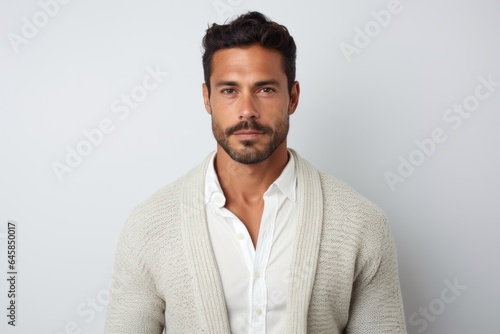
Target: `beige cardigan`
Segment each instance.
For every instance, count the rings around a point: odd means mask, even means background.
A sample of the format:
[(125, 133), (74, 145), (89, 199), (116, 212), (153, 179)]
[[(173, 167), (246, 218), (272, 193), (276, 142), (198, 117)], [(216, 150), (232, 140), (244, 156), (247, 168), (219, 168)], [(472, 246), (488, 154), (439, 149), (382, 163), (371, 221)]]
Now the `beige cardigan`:
[[(317, 171), (312, 165), (291, 150), (296, 160), (297, 174), (298, 224), (288, 286), (287, 317), (287, 333), (378, 333), (382, 334), (405, 333), (405, 322), (399, 282), (395, 250), (387, 222), (382, 211), (341, 181)], [(208, 159), (182, 178), (158, 191), (131, 213), (122, 233), (118, 246), (106, 322), (105, 334), (160, 334), (165, 327), (167, 333), (230, 333), (222, 286), (208, 233), (204, 202), (204, 182)]]

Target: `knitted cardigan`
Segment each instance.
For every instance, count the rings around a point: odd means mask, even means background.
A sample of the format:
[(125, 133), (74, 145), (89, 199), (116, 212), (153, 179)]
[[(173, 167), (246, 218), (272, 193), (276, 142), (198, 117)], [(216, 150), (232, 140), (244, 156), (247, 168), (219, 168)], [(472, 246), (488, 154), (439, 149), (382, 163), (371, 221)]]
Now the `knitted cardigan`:
[[(311, 164), (291, 150), (295, 157), (297, 175), (298, 225), (294, 242), (288, 289), (286, 333), (378, 333), (382, 334), (405, 333), (405, 321), (399, 282), (396, 255), (388, 224), (382, 211), (343, 182), (317, 171)], [(122, 232), (117, 251), (106, 321), (105, 334), (161, 334), (165, 327), (167, 333), (230, 333), (230, 329), (222, 285), (208, 231), (204, 199), (204, 183), (209, 157), (203, 163), (178, 180), (158, 191), (132, 211)]]

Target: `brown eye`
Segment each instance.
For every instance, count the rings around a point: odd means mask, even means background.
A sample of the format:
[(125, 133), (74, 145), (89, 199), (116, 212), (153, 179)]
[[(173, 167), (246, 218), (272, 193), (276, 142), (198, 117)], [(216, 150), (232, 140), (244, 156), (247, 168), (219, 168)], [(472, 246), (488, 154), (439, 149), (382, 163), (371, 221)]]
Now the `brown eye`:
[(235, 93), (235, 90), (230, 88), (225, 88), (227, 89), (223, 89), (222, 92), (223, 94), (227, 94), (229, 95)]

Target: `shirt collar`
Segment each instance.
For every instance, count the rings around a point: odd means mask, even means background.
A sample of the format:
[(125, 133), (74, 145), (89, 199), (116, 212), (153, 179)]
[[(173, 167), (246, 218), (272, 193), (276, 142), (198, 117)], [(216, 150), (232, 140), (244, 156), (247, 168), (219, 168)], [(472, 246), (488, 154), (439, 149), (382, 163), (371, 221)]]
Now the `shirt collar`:
[[(272, 183), (266, 192), (267, 193), (271, 191), (277, 187), (285, 196), (293, 202), (296, 202), (296, 180), (297, 178), (295, 164), (295, 160), (292, 153), (288, 150), (289, 161), (278, 178)], [(218, 200), (216, 202), (219, 207), (223, 207), (225, 204), (225, 198), (216, 173), (214, 164), (216, 152), (214, 152), (211, 157), (209, 162), (205, 180), (205, 204), (208, 204), (213, 196), (217, 196)], [(221, 194), (224, 200), (221, 200)]]
[[(205, 180), (205, 205), (210, 201), (211, 197), (217, 194), (223, 195), (223, 193), (216, 173), (214, 164), (216, 152), (214, 152), (211, 157), (209, 162)], [(217, 206), (223, 207), (225, 204), (225, 197), (224, 199), (224, 203)]]

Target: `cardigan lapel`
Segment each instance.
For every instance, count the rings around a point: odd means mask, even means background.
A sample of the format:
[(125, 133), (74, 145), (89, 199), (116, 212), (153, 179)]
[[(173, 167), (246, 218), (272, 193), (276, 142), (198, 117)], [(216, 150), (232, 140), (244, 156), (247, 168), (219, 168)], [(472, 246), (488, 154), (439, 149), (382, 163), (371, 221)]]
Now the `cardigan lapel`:
[(323, 220), (323, 197), (320, 179), (318, 171), (308, 162), (300, 157), (295, 151), (290, 150), (295, 157), (297, 169), (297, 181), (298, 219), (297, 230), (295, 238), (288, 290), (287, 315), (287, 328), (286, 333), (307, 333), (307, 319), (310, 300), (314, 282), (318, 259)]
[(187, 174), (182, 186), (180, 202), (181, 226), (187, 260), (194, 284), (194, 293), (199, 318), (204, 332), (221, 334), (230, 333), (230, 329), (221, 280), (218, 270), (209, 235), (204, 200), (204, 187), (205, 175), (209, 159), (208, 157), (202, 164)]
[[(209, 333), (230, 333), (230, 329), (222, 285), (211, 243), (208, 230), (204, 200), (204, 181), (209, 157), (202, 164), (187, 174), (181, 190), (180, 206), (182, 235), (184, 242), (187, 260), (193, 278), (195, 299), (202, 327)], [(323, 220), (323, 198), (320, 179), (317, 170), (308, 162), (300, 157), (294, 150), (290, 150), (295, 158), (297, 170), (298, 217), (297, 232), (295, 238), (288, 290), (287, 315), (287, 328), (286, 333), (306, 333), (308, 309), (316, 271)]]

